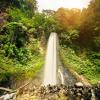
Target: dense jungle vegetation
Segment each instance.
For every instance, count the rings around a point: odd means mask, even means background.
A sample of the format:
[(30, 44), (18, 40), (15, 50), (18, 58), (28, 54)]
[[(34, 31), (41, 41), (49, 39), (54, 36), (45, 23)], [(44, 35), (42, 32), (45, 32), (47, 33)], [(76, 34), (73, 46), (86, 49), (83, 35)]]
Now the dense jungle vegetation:
[(63, 59), (64, 64), (67, 66), (67, 65), (73, 69), (81, 75), (85, 76), (89, 81), (93, 84), (99, 81), (100, 81), (100, 0), (91, 1), (90, 5), (86, 8), (85, 8), (81, 11), (78, 9), (71, 9), (71, 10), (64, 8), (60, 8), (56, 11), (48, 10), (44, 10), (40, 13), (37, 9), (37, 1), (35, 0), (0, 0), (0, 85), (9, 80), (10, 82), (11, 77), (12, 77), (18, 80), (30, 78), (33, 78), (40, 70), (43, 66), (44, 62), (44, 57), (46, 48), (46, 44), (49, 36), (51, 32), (57, 32), (59, 37), (60, 47), (60, 52)]

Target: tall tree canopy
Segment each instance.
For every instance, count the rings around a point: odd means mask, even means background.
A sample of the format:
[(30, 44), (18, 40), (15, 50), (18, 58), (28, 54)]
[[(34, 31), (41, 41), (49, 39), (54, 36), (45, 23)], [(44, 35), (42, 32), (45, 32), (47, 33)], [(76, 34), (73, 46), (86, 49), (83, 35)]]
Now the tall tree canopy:
[(94, 0), (96, 1), (92, 1), (87, 9), (83, 9), (81, 19), (80, 34), (79, 36), (81, 37), (79, 38), (81, 43), (88, 45), (86, 44), (88, 44), (92, 46), (92, 48), (94, 43), (94, 45), (95, 51), (97, 47), (99, 50), (100, 46), (100, 40), (99, 42), (100, 38), (100, 0)]

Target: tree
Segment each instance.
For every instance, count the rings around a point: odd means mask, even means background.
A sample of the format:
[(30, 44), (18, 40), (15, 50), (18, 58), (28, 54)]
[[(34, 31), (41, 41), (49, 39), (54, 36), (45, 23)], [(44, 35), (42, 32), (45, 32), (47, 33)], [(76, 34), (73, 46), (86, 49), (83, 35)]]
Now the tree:
[(60, 30), (65, 30), (65, 31), (69, 29), (72, 29), (73, 27), (73, 29), (77, 27), (78, 27), (80, 20), (80, 13), (81, 13), (79, 9), (71, 9), (71, 10), (63, 8), (59, 8), (57, 12), (55, 14), (56, 22), (57, 20), (59, 27), (62, 29)]
[[(89, 45), (94, 48), (95, 46), (95, 51), (96, 49), (96, 44), (99, 44), (99, 47), (97, 47), (99, 50), (100, 46), (100, 41), (96, 41), (97, 37), (100, 37), (100, 0), (94, 0), (96, 1), (92, 1), (87, 9), (84, 9), (82, 12), (82, 17), (81, 18), (82, 22), (80, 28), (80, 36), (79, 34), (80, 38), (79, 36), (80, 43), (84, 44), (85, 45), (89, 46)], [(93, 46), (94, 43), (94, 47)]]
[[(38, 35), (38, 37), (42, 35), (45, 34), (46, 39), (48, 39), (50, 33), (54, 31), (56, 31), (56, 23), (53, 16), (42, 13), (36, 13), (33, 18), (34, 25), (36, 30), (36, 32)], [(42, 34), (42, 33), (43, 33), (44, 34)]]

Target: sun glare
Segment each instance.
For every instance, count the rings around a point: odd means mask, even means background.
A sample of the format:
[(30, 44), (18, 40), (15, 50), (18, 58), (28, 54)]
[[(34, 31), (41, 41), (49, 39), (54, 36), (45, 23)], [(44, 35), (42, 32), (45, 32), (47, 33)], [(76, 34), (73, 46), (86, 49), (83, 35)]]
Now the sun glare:
[(81, 9), (86, 8), (91, 0), (37, 0), (38, 2), (38, 7), (39, 11), (44, 10), (42, 9), (47, 9), (56, 10), (61, 7), (72, 9), (70, 8), (76, 8)]
[(69, 2), (65, 3), (64, 4), (65, 7), (70, 8), (74, 8), (83, 9), (85, 5), (84, 4), (82, 1), (83, 0), (69, 0)]

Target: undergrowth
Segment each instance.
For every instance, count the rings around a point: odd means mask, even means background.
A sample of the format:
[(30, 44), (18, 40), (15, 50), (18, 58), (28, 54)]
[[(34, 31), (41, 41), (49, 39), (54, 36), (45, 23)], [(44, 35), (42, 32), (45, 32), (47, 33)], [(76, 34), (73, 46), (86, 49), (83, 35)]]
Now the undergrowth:
[[(61, 46), (60, 51), (61, 54), (60, 54), (66, 67), (72, 68), (74, 70), (80, 75), (82, 75), (86, 77), (89, 81), (89, 82), (93, 84), (97, 83), (100, 79), (100, 74), (99, 73), (100, 71), (98, 70), (99, 68), (99, 64), (96, 64), (92, 62), (96, 59), (93, 60), (92, 58), (93, 61), (91, 61), (88, 57), (85, 52), (87, 51), (84, 51), (82, 55), (82, 52), (81, 54), (77, 54), (73, 48), (69, 47), (67, 47)], [(98, 61), (99, 63), (99, 58)]]

